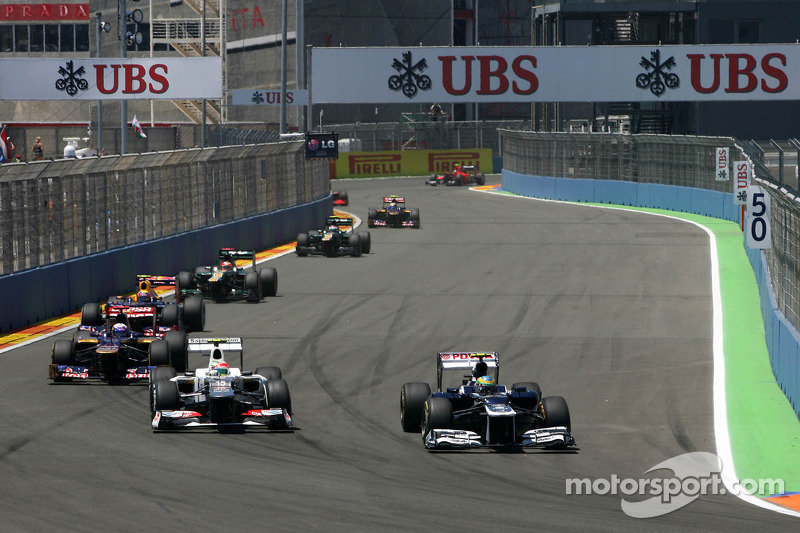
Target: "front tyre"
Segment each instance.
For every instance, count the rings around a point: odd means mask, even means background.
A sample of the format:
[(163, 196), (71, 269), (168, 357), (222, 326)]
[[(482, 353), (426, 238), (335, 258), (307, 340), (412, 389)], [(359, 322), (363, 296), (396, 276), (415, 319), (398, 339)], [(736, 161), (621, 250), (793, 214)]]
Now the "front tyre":
[(284, 408), (290, 415), (292, 414), (291, 401), (288, 385), (286, 381), (282, 379), (274, 379), (272, 380), (268, 380), (265, 384), (265, 391), (267, 402), (269, 408)]
[(185, 327), (190, 331), (203, 331), (206, 317), (205, 300), (200, 296), (192, 296), (185, 299), (183, 310)]
[(540, 407), (544, 420), (544, 427), (553, 427), (562, 426), (566, 427), (568, 431), (571, 431), (571, 420), (569, 410), (566, 402), (564, 398), (559, 396), (552, 396), (541, 399)]
[(259, 276), (261, 280), (261, 285), (263, 293), (262, 296), (266, 296), (273, 297), (277, 295), (278, 279), (277, 270), (273, 267), (268, 267), (260, 270), (259, 272)]
[(417, 432), (421, 430), (424, 405), (431, 392), (430, 387), (427, 383), (411, 382), (403, 385), (401, 391), (400, 405), (401, 417), (401, 425), (404, 432)]
[(422, 438), (424, 443), (426, 435), (435, 429), (449, 429), (453, 427), (453, 412), (451, 402), (445, 398), (431, 396), (426, 400), (423, 410)]

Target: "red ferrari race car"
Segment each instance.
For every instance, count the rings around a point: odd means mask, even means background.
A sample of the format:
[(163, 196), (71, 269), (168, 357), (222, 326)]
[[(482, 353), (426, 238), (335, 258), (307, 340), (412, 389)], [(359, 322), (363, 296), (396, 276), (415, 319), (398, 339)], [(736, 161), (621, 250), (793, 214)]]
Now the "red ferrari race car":
[(456, 164), (452, 172), (439, 175), (431, 175), (425, 183), (434, 186), (438, 185), (457, 186), (462, 186), (474, 183), (480, 186), (485, 184), (485, 174), (478, 172), (478, 169), (473, 165), (466, 165), (464, 166)]
[(343, 205), (345, 206), (349, 204), (347, 191), (331, 191), (334, 200), (333, 205)]

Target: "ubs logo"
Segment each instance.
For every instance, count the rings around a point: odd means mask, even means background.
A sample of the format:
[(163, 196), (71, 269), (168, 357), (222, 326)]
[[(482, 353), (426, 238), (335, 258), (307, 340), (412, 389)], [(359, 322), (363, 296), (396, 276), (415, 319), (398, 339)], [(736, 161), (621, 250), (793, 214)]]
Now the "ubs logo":
[(389, 88), (394, 91), (402, 91), (403, 94), (410, 99), (417, 95), (418, 90), (429, 90), (433, 84), (430, 77), (422, 72), (428, 68), (427, 59), (422, 59), (416, 63), (413, 63), (411, 51), (402, 54), (402, 62), (395, 58), (393, 61), (392, 67), (400, 74), (395, 74), (389, 77), (388, 82)]

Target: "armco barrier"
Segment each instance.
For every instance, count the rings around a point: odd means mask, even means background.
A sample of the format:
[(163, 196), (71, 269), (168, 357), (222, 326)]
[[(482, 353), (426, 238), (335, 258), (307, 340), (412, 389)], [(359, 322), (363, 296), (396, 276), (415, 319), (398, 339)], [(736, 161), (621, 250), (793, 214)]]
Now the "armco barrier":
[(262, 250), (292, 241), (300, 231), (322, 226), (332, 207), (331, 196), (310, 203), (244, 219), (234, 222), (191, 231), (139, 244), (69, 260), (0, 277), (0, 294), (4, 295), (5, 303), (0, 310), (0, 332), (6, 332), (79, 309), (84, 303), (103, 301), (111, 295), (134, 292), (136, 273), (174, 275), (183, 270), (189, 270), (200, 264), (212, 264), (216, 261), (219, 248), (229, 246), (244, 249)]
[[(740, 208), (734, 205), (732, 193), (685, 187), (645, 183), (531, 176), (504, 170), (502, 174), (502, 188), (507, 191), (525, 196), (554, 200), (617, 204), (693, 213), (739, 223)], [(758, 284), (765, 334), (772, 370), (777, 382), (790, 402), (796, 414), (800, 419), (800, 335), (779, 309), (768, 276), (768, 270), (762, 250), (746, 250)]]

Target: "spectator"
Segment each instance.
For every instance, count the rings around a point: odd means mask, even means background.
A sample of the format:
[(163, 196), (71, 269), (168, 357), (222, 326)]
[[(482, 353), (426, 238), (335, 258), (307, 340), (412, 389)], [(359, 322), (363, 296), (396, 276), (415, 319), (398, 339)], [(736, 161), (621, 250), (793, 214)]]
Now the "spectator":
[(444, 114), (444, 112), (440, 104), (436, 103), (431, 105), (429, 111), (430, 115), (433, 122), (438, 122)]
[(43, 153), (44, 149), (41, 141), (41, 137), (37, 136), (32, 148), (33, 156), (33, 160), (44, 160)]

